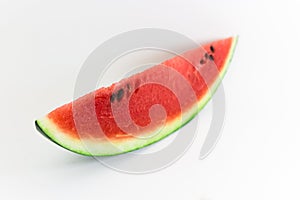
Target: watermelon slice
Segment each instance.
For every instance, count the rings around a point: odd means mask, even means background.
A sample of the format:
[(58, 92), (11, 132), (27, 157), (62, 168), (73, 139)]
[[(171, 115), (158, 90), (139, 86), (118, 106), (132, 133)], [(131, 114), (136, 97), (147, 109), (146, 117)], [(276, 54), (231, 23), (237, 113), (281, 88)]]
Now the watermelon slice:
[(52, 141), (61, 146), (69, 150), (83, 155), (96, 156), (102, 156), (115, 155), (132, 151), (146, 146), (156, 142), (169, 135), (192, 119), (206, 104), (219, 85), (231, 60), (237, 41), (237, 37), (232, 37), (226, 39), (220, 40), (207, 44), (200, 48), (194, 49), (165, 61), (161, 64), (134, 75), (108, 87), (99, 89), (60, 107), (51, 112), (44, 117), (35, 121), (36, 128), (44, 135)]

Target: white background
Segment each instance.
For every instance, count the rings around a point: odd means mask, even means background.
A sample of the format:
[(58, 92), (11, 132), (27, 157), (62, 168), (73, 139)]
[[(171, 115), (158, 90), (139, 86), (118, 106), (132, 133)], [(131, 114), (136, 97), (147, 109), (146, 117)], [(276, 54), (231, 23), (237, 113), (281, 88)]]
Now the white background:
[[(46, 1), (26, 1), (0, 0), (0, 89), (1, 93), (0, 116), (0, 199), (7, 199), (171, 199), (185, 199), (206, 200), (299, 199), (300, 161), (299, 94), (299, 66), (298, 59), (300, 5), (296, 0), (274, 1), (259, 0), (251, 1), (178, 1), (174, 0), (166, 1), (79, 1), (75, 0), (65, 1), (58, 0)], [(93, 159), (73, 154), (49, 142), (35, 130), (33, 122), (54, 108), (72, 99), (75, 81), (82, 64), (87, 57), (99, 44), (117, 34), (134, 29), (149, 27), (169, 29), (183, 34), (200, 43), (238, 34), (240, 38), (233, 61), (223, 82), (226, 94), (226, 119), (221, 139), (211, 155), (204, 160), (198, 160), (199, 154), (206, 128), (200, 129), (199, 136), (184, 157), (170, 167), (157, 173), (142, 175), (132, 175), (116, 172), (101, 165)], [(210, 104), (199, 114), (204, 123), (209, 121), (211, 110)]]

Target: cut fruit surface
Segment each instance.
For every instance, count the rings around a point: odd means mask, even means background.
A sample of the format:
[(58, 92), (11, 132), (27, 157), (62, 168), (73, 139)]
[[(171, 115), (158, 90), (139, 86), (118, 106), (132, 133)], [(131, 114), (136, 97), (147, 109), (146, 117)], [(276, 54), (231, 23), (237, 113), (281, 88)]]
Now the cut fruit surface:
[(55, 143), (69, 150), (83, 155), (102, 156), (115, 155), (132, 151), (147, 146), (164, 138), (172, 133), (192, 119), (208, 102), (222, 80), (230, 62), (237, 42), (237, 37), (229, 38), (212, 42), (174, 57), (133, 76), (124, 79), (107, 87), (98, 89), (70, 103), (64, 105), (54, 110), (42, 118), (35, 121), (35, 125), (40, 132)]

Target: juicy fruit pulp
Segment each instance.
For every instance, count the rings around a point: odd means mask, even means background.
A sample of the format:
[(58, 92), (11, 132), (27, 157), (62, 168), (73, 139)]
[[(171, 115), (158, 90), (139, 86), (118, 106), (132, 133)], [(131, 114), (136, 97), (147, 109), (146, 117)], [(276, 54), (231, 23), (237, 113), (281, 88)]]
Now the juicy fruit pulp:
[(217, 87), (223, 77), (232, 56), (238, 38), (233, 37), (213, 42), (165, 61), (160, 65), (155, 66), (143, 72), (122, 80), (106, 88), (101, 88), (78, 99), (70, 103), (60, 107), (51, 112), (43, 118), (36, 121), (36, 125), (40, 132), (62, 147), (81, 154), (88, 155), (114, 155), (138, 149), (158, 141), (170, 134), (193, 118), (197, 112), (203, 108)]

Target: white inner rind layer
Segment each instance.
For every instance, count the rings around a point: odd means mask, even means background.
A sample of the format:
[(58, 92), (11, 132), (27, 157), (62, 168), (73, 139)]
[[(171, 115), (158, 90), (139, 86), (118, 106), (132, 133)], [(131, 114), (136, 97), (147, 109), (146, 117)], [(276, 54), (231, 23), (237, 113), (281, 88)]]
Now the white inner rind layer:
[(232, 58), (238, 38), (238, 37), (233, 38), (231, 47), (223, 66), (222, 70), (212, 86), (211, 86), (209, 91), (194, 105), (180, 116), (168, 122), (162, 127), (160, 131), (153, 134), (153, 136), (146, 139), (144, 138), (136, 138), (132, 137), (127, 139), (123, 139), (118, 142), (114, 142), (110, 140), (104, 139), (100, 141), (95, 139), (84, 139), (84, 141), (70, 136), (59, 129), (47, 116), (41, 119), (37, 120), (38, 125), (47, 136), (56, 143), (65, 148), (69, 150), (83, 155), (94, 156), (106, 156), (115, 155), (128, 152), (142, 148), (158, 141), (166, 137), (184, 125), (192, 119), (207, 103), (209, 101), (221, 82), (227, 70), (229, 64)]

